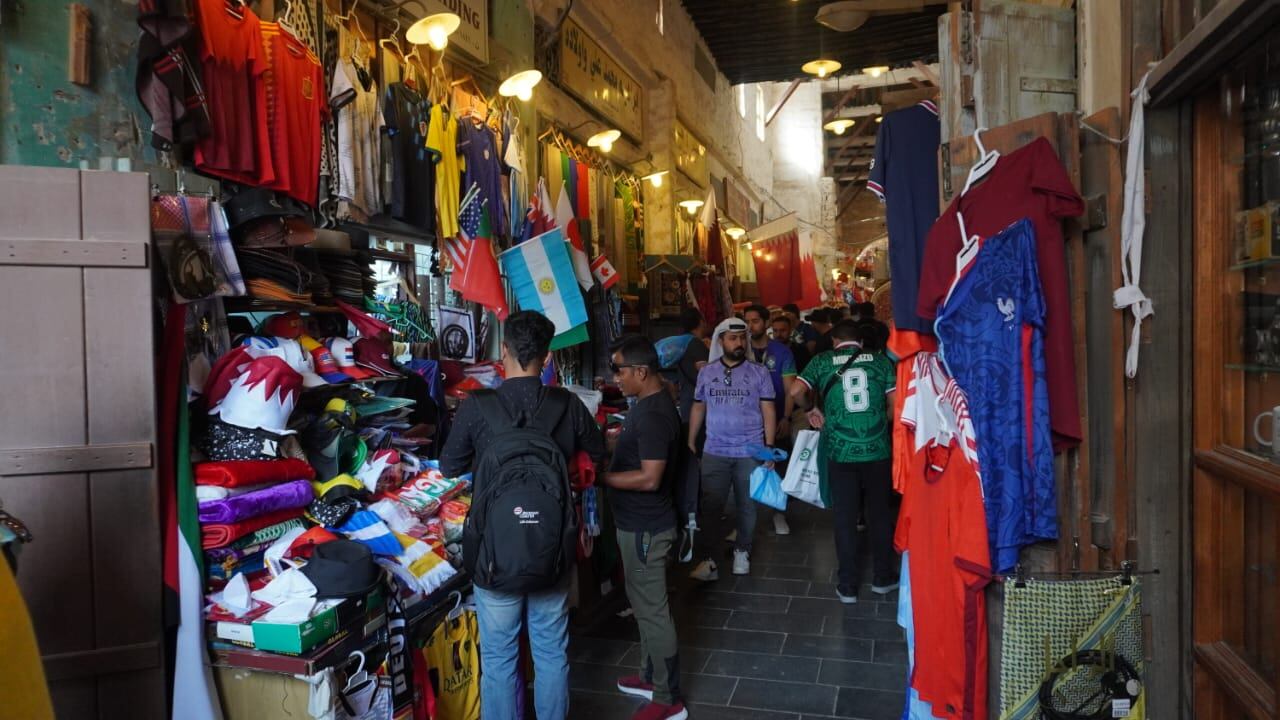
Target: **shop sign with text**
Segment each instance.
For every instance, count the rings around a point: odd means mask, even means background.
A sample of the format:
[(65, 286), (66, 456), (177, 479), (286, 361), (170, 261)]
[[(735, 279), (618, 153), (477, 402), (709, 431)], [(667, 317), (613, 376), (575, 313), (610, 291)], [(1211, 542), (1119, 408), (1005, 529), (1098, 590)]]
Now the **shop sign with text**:
[(643, 138), (643, 105), (640, 85), (571, 18), (564, 22), (560, 37), (560, 72), (559, 85), (612, 122), (625, 134), (637, 142)]

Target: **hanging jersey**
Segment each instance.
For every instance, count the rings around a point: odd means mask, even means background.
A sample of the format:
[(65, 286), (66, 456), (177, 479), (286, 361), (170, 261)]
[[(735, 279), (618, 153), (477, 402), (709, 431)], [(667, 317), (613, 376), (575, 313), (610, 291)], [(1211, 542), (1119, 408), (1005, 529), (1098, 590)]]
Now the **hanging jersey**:
[(1034, 227), (1024, 219), (986, 241), (940, 311), (935, 326), (945, 367), (967, 397), (977, 440), (992, 551), (998, 572), (1008, 572), (1016, 565), (1020, 548), (1037, 541), (1057, 539), (1057, 500), (1053, 469), (1043, 338), (1045, 310), (1037, 272)]
[(854, 345), (821, 353), (811, 361), (798, 379), (821, 395), (830, 384), (830, 389), (820, 401), (825, 420), (821, 435), (825, 457), (836, 462), (865, 462), (888, 459), (890, 455), (889, 409), (886, 395), (896, 388), (896, 373), (892, 362), (881, 352), (864, 352)]
[(456, 621), (445, 621), (434, 631), (423, 651), (435, 689), (438, 717), (453, 720), (480, 720), (480, 677), (477, 615), (471, 611), (467, 611)]
[(904, 405), (910, 394), (915, 365), (914, 360), (915, 354), (922, 351), (937, 352), (937, 341), (933, 336), (910, 330), (894, 328), (888, 343), (889, 354), (896, 363), (896, 387), (907, 390), (895, 393), (891, 423), (892, 442), (893, 490), (901, 494), (905, 486), (908, 469), (914, 456), (911, 431), (902, 422)]
[(903, 419), (913, 430), (914, 461), (908, 475), (895, 536), (895, 548), (910, 556), (909, 575), (914, 652), (911, 686), (936, 717), (976, 720), (986, 719), (987, 640), (983, 589), (990, 580), (988, 536), (974, 432), (965, 395), (932, 353), (918, 353), (915, 358), (914, 390), (905, 402)]

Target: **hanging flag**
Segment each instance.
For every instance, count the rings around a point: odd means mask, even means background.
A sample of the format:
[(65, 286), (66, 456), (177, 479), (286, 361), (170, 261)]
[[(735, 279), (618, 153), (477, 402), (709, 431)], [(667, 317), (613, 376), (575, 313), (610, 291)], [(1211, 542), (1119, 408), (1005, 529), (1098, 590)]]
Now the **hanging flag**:
[(555, 218), (556, 226), (562, 230), (570, 245), (574, 273), (583, 290), (588, 290), (595, 284), (591, 272), (590, 262), (578, 230), (577, 222), (570, 201), (567, 189), (562, 184), (555, 211)]
[(813, 239), (811, 231), (805, 231), (798, 234), (798, 250), (801, 286), (801, 295), (797, 303), (802, 307), (814, 307), (820, 305), (824, 299), (813, 255)]
[(505, 320), (508, 314), (505, 292), (492, 246), (492, 232), (489, 212), (482, 202), (475, 202), (481, 207), (477, 218), (473, 220), (471, 213), (460, 219), (460, 234), (469, 244), (468, 256), (459, 291), (464, 299), (476, 302), (494, 311), (500, 321)]
[(590, 200), (591, 188), (591, 167), (585, 163), (579, 163), (576, 169), (577, 173), (576, 190), (576, 202), (575, 207), (576, 215), (579, 220), (589, 220), (591, 216), (591, 204)]
[(804, 291), (797, 233), (798, 221), (794, 212), (752, 230), (750, 237), (754, 250), (761, 252), (753, 257), (761, 303), (765, 305), (782, 305), (793, 302), (798, 304), (803, 301)]
[(479, 191), (477, 183), (472, 183), (460, 204), (458, 223), (460, 229), (459, 235), (445, 238), (444, 247), (453, 269), (450, 278), (450, 288), (456, 292), (462, 292), (464, 278), (471, 246), (470, 235), (462, 235), (461, 229), (464, 224), (473, 230), (478, 224), (482, 206), (485, 201), (479, 200)]
[(578, 336), (578, 326), (584, 331), (588, 318), (585, 304), (577, 285), (573, 267), (562, 231), (554, 229), (502, 253), (500, 259), (502, 268), (507, 276), (520, 308), (539, 312), (552, 321), (556, 329), (556, 337), (552, 344), (552, 350), (567, 346), (565, 342)]
[(595, 279), (599, 281), (602, 287), (607, 290), (618, 282), (618, 276), (616, 271), (606, 256), (602, 255), (594, 260), (591, 265), (591, 269), (594, 275)]
[(546, 178), (540, 177), (534, 194), (530, 199), (530, 205), (526, 218), (526, 230), (527, 234), (521, 241), (526, 241), (531, 238), (543, 234), (557, 226), (553, 214), (553, 207), (550, 201)]

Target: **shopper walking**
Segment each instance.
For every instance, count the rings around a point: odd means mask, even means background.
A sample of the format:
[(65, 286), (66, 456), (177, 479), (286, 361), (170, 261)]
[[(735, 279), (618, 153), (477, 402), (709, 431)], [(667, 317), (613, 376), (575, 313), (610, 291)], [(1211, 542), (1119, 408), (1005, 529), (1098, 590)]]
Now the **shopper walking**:
[[(660, 351), (659, 355), (664, 367), (663, 376), (676, 387), (679, 413), (682, 423), (681, 438), (687, 437), (698, 373), (707, 363), (709, 356), (707, 337), (708, 329), (701, 313), (696, 308), (687, 308), (681, 312), (680, 322), (684, 335), (659, 341), (658, 348), (668, 343), (674, 348), (682, 347), (677, 358), (665, 361), (665, 355)], [(689, 562), (693, 556), (693, 539), (696, 535), (700, 485), (700, 472), (696, 457), (681, 444), (681, 451), (675, 470), (678, 519), (684, 525), (680, 535), (677, 557), (680, 562)]]
[(698, 554), (704, 559), (691, 574), (694, 579), (708, 581), (719, 579), (715, 553), (724, 534), (721, 518), (731, 488), (735, 495), (736, 521), (732, 571), (736, 576), (750, 573), (749, 559), (756, 520), (756, 507), (750, 496), (750, 475), (758, 463), (752, 458), (752, 444), (773, 447), (776, 427), (773, 384), (767, 368), (747, 359), (747, 323), (733, 317), (720, 323), (713, 336), (709, 363), (699, 373), (687, 437), (688, 447), (696, 453), (698, 436), (705, 419), (707, 433), (701, 461), (702, 479), (701, 531)]
[(836, 348), (815, 357), (792, 389), (797, 401), (816, 394), (814, 409), (810, 413), (810, 423), (821, 429), (823, 447), (828, 463), (831, 500), (834, 508), (834, 532), (839, 565), (837, 594), (842, 603), (856, 604), (860, 580), (858, 520), (865, 508), (873, 566), (872, 592), (885, 595), (898, 587), (898, 560), (892, 544), (898, 507), (892, 490), (889, 410), (896, 379), (894, 364), (881, 352), (865, 350), (866, 334), (875, 333), (874, 326), (843, 319), (830, 331)]
[[(791, 417), (795, 403), (789, 392), (797, 374), (795, 359), (787, 344), (776, 339), (770, 339), (768, 333), (770, 329), (770, 314), (767, 308), (757, 303), (744, 309), (744, 317), (750, 334), (749, 357), (753, 362), (763, 365), (769, 372), (774, 391), (775, 418), (777, 426), (775, 436), (778, 447), (789, 449)], [(790, 528), (784, 511), (773, 511), (773, 526), (777, 535), (790, 535)]]
[(806, 346), (797, 340), (795, 328), (796, 321), (789, 312), (785, 311), (774, 315), (770, 322), (771, 333), (773, 339), (788, 347), (793, 356), (797, 373), (803, 371), (811, 357)]
[(675, 403), (664, 389), (657, 352), (650, 340), (634, 335), (622, 338), (614, 347), (610, 365), (616, 383), (625, 395), (636, 400), (628, 412), (604, 481), (617, 529), (617, 538), (625, 574), (625, 590), (640, 630), (640, 675), (618, 679), (617, 686), (622, 692), (651, 700), (632, 716), (638, 720), (681, 720), (689, 715), (680, 698), (679, 663), (676, 633), (669, 609), (666, 576), (668, 558), (677, 535), (674, 499), (678, 457), (682, 448), (681, 422)]
[(473, 505), (464, 536), (464, 558), (473, 577), (480, 633), (482, 714), (485, 720), (517, 720), (517, 695), (524, 691), (516, 682), (521, 631), (526, 625), (535, 669), (535, 709), (539, 720), (564, 720), (568, 712), (568, 578), (577, 536), (565, 462), (582, 449), (598, 464), (606, 457), (604, 441), (596, 423), (580, 400), (566, 389), (544, 387), (539, 379), (555, 331), (553, 323), (541, 314), (525, 310), (512, 315), (504, 325), (502, 360), (506, 379), (496, 391), (479, 391), (462, 403), (440, 459), (442, 473), (451, 477), (474, 471)]

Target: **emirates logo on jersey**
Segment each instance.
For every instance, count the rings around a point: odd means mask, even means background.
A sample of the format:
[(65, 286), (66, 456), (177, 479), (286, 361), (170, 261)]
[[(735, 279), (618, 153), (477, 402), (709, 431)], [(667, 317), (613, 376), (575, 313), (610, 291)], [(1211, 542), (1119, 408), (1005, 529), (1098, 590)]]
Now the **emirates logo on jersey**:
[(304, 78), (301, 84), (301, 95), (307, 100), (313, 99), (314, 95), (314, 85), (311, 78)]

